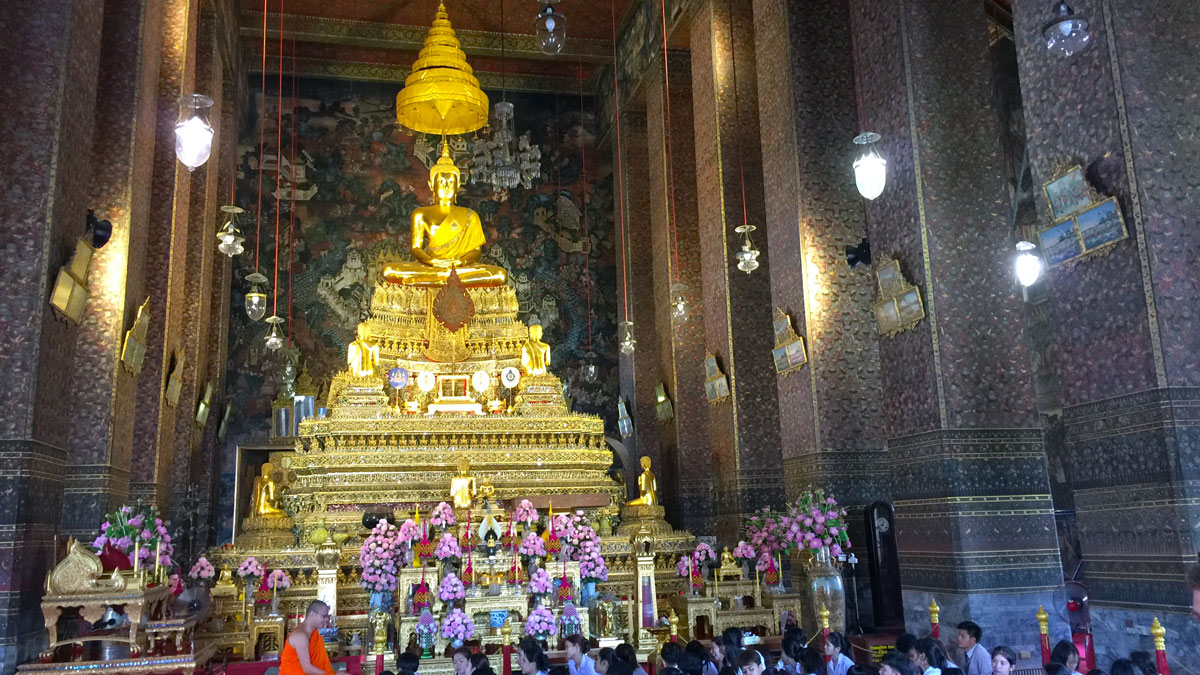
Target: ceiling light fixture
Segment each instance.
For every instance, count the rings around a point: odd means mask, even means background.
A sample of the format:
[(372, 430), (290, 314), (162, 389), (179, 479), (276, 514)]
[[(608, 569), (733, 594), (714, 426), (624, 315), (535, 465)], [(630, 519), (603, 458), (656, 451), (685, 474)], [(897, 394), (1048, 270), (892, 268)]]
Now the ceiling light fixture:
[(536, 16), (535, 21), (535, 29), (540, 49), (544, 54), (553, 55), (560, 53), (565, 45), (566, 33), (566, 24), (565, 17), (554, 9), (553, 4), (546, 4)]
[(1027, 240), (1018, 241), (1015, 247), (1017, 252), (1014, 262), (1015, 273), (1018, 281), (1022, 286), (1027, 288), (1035, 284), (1039, 279), (1043, 270), (1043, 260), (1035, 253), (1037, 246)]
[(1076, 14), (1072, 8), (1064, 1), (1053, 2), (1051, 10), (1055, 18), (1043, 28), (1043, 35), (1046, 41), (1047, 49), (1065, 58), (1082, 51), (1090, 44), (1089, 24), (1085, 17)]
[(213, 100), (207, 96), (193, 93), (179, 98), (180, 112), (175, 129), (176, 142), (175, 147), (176, 157), (191, 171), (205, 163), (210, 158), (214, 131), (208, 120), (208, 112), (214, 104)]
[(237, 225), (237, 216), (244, 210), (235, 205), (224, 205), (220, 210), (225, 213), (229, 214), (226, 221), (216, 234), (218, 242), (217, 248), (222, 253), (231, 258), (242, 253), (244, 248), (243, 244), (245, 237)]
[(886, 161), (878, 152), (876, 144), (881, 138), (879, 134), (872, 132), (865, 132), (852, 139), (855, 144), (863, 147), (862, 153), (853, 163), (857, 188), (862, 196), (869, 200), (873, 200), (880, 196), (886, 185)]

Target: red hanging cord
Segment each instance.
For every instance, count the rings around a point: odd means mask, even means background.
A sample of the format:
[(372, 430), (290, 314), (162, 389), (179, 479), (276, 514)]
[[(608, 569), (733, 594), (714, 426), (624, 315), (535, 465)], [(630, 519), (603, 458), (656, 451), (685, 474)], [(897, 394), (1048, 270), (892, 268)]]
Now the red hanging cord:
[(276, 186), (275, 195), (276, 199), (275, 216), (274, 259), (273, 305), (272, 315), (277, 317), (278, 293), (279, 256), (280, 200), (280, 186), (282, 151), (282, 94), (283, 48), (283, 0), (280, 0), (278, 67), (277, 114), (276, 176)]
[(671, 240), (674, 263), (674, 277), (677, 282), (680, 278), (677, 237), (675, 187), (673, 171), (673, 138), (671, 128), (671, 116), (670, 97), (667, 32), (666, 0), (661, 0), (664, 86), (666, 151), (668, 163), (668, 179), (670, 186), (668, 208), (668, 213), (671, 230)]
[(743, 224), (748, 226), (748, 216), (742, 145), (740, 137), (741, 132), (740, 121), (740, 108), (737, 77), (736, 44), (736, 39), (732, 17), (732, 3), (727, 0), (727, 9), (729, 21), (731, 53), (731, 62), (735, 108), (735, 127), (737, 134), (735, 140), (738, 150), (739, 174), (743, 215)]
[(582, 183), (580, 202), (583, 213), (583, 226), (585, 267), (584, 274), (587, 302), (588, 350), (592, 350), (592, 315), (591, 294), (590, 241), (588, 229), (587, 210), (587, 190), (589, 183), (587, 168), (586, 141), (586, 126), (584, 121), (583, 70), (581, 58), (577, 63), (578, 67), (578, 83), (580, 114), (581, 179)]
[(614, 116), (616, 136), (617, 158), (617, 200), (621, 248), (623, 316), (625, 321), (628, 322), (627, 275), (627, 254), (625, 242), (623, 191), (623, 155), (621, 147), (621, 135), (620, 118), (621, 110), (619, 100), (615, 8), (615, 0), (610, 0), (610, 15), (612, 38), (613, 64)]
[(265, 95), (266, 72), (267, 30), (267, 20), (268, 0), (263, 0), (263, 17), (261, 59), (260, 112), (259, 121), (259, 151), (257, 160), (258, 164), (258, 188), (256, 221), (257, 219), (255, 262), (255, 272), (259, 272), (259, 264), (261, 245), (262, 175), (262, 169), (264, 150)]
[(292, 180), (289, 189), (289, 228), (288, 251), (288, 347), (292, 347), (293, 289), (294, 261), (295, 203), (296, 179), (295, 148), (295, 140), (298, 127), (297, 114), (297, 77), (295, 61), (296, 57), (296, 43), (293, 39), (291, 57), (292, 80), (291, 87), (291, 109), (292, 127), (290, 137), (290, 160)]

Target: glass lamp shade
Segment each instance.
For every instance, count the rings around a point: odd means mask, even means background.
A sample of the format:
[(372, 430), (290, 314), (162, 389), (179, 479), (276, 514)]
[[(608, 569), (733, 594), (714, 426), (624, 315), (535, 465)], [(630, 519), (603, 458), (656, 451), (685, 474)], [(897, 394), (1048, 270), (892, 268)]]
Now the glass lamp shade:
[(681, 282), (677, 282), (671, 286), (671, 314), (673, 319), (678, 322), (685, 322), (688, 318), (688, 312), (685, 294), (687, 286)]
[(1054, 19), (1044, 27), (1043, 33), (1048, 51), (1057, 53), (1064, 58), (1080, 52), (1087, 47), (1090, 42), (1089, 25), (1086, 19), (1076, 14), (1066, 2), (1060, 1), (1055, 4), (1052, 9)]
[(242, 253), (244, 249), (243, 243), (246, 239), (236, 224), (237, 215), (244, 210), (236, 206), (227, 205), (221, 207), (221, 210), (229, 215), (228, 219), (216, 234), (218, 245), (218, 250), (222, 253), (231, 258)]
[(874, 144), (881, 138), (877, 133), (868, 132), (855, 137), (854, 143), (863, 147), (863, 152), (855, 161), (853, 165), (857, 188), (862, 196), (869, 200), (873, 200), (880, 196), (886, 184), (886, 162), (878, 152)]
[(209, 109), (213, 106), (213, 99), (199, 94), (191, 94), (180, 97), (180, 114), (175, 129), (176, 142), (175, 149), (177, 158), (191, 171), (205, 163), (210, 158), (214, 131), (207, 118)]
[(267, 348), (272, 351), (276, 351), (282, 348), (284, 344), (284, 337), (278, 326), (284, 321), (281, 317), (273, 316), (265, 320), (271, 325), (271, 329), (265, 337), (265, 344)]
[(1021, 241), (1016, 244), (1017, 255), (1014, 260), (1014, 267), (1017, 280), (1024, 287), (1029, 287), (1036, 283), (1040, 277), (1043, 267), (1042, 260), (1035, 254), (1036, 246), (1029, 241)]
[(596, 382), (597, 378), (597, 366), (593, 363), (588, 363), (583, 366), (582, 374), (582, 378), (585, 382), (592, 383)]
[(265, 315), (267, 300), (266, 294), (260, 288), (260, 284), (266, 284), (267, 278), (258, 272), (248, 275), (246, 279), (251, 283), (251, 290), (245, 294), (245, 307), (248, 317), (253, 321), (261, 320)]
[(620, 332), (619, 349), (621, 353), (626, 355), (634, 353), (636, 346), (636, 341), (633, 334), (633, 323), (629, 321), (622, 321), (619, 326)]
[(566, 31), (566, 24), (565, 17), (560, 13), (554, 10), (552, 6), (546, 5), (537, 15), (535, 21), (535, 30), (540, 49), (544, 54), (552, 55), (560, 53), (565, 45)]
[(758, 268), (760, 264), (757, 259), (761, 253), (754, 246), (749, 233), (757, 228), (752, 225), (745, 224), (737, 227), (735, 231), (743, 235), (743, 241), (740, 250), (735, 252), (735, 257), (738, 261), (737, 266), (739, 270), (749, 274)]

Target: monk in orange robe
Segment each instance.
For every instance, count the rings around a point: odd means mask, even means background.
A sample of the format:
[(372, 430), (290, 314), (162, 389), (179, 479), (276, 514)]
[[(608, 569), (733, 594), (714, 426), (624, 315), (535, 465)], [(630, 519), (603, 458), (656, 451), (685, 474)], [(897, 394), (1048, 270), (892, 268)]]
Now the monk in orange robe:
[(309, 605), (304, 619), (289, 635), (282, 652), (279, 675), (333, 675), (333, 669), (327, 653), (323, 639), (317, 630), (327, 625), (330, 611), (327, 603), (317, 600)]

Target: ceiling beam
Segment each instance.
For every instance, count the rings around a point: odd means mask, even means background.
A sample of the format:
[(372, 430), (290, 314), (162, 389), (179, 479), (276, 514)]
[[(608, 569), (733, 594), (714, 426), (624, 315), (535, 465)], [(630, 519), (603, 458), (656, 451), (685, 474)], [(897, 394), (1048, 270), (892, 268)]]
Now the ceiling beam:
[[(415, 53), (421, 49), (429, 27), (338, 19), (291, 14), (284, 14), (282, 31), (286, 39), (329, 44), (381, 48)], [(515, 59), (561, 60), (570, 62), (607, 63), (612, 60), (611, 46), (608, 41), (578, 38), (569, 38), (562, 53), (553, 56), (542, 53), (538, 47), (534, 35), (507, 33), (503, 42), (503, 53)], [(469, 56), (501, 57), (501, 33), (496, 32), (456, 29), (457, 36), (465, 53)], [(262, 40), (263, 13), (244, 10), (241, 14), (240, 36)], [(268, 12), (266, 33), (269, 40), (279, 40), (280, 14)]]
[[(397, 92), (411, 71), (411, 66), (302, 57), (296, 57), (294, 73), (300, 77), (364, 81), (387, 82), (396, 84)], [(509, 91), (548, 93), (578, 94), (580, 85), (577, 77), (560, 77), (515, 73), (508, 73), (506, 77), (502, 73), (475, 70), (474, 74), (484, 90), (499, 90), (505, 85)], [(267, 74), (272, 77), (280, 72), (274, 59), (267, 59)], [(250, 73), (262, 73), (260, 63), (255, 57), (248, 65)], [(284, 75), (289, 76), (293, 74), (290, 64), (285, 63)], [(592, 91), (590, 82), (584, 89), (590, 95)]]

